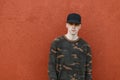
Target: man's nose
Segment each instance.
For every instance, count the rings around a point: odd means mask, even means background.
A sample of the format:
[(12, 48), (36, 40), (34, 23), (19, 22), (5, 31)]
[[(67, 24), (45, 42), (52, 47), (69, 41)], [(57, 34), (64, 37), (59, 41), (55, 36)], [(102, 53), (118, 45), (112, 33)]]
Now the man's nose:
[(74, 23), (72, 26), (74, 29), (76, 27)]

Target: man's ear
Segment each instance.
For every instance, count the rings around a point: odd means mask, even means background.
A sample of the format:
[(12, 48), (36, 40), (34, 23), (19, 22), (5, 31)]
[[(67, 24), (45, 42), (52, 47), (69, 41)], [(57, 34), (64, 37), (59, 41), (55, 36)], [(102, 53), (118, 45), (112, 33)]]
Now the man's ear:
[(68, 28), (68, 23), (66, 23), (66, 28)]
[(81, 23), (79, 26), (81, 30)]

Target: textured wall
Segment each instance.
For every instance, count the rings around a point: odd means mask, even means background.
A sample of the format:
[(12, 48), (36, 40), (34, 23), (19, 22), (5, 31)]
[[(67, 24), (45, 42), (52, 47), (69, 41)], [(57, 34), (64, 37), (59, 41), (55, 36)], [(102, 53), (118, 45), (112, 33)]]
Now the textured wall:
[(120, 46), (119, 43), (120, 39), (120, 35), (119, 33), (120, 29), (119, 24), (120, 26), (120, 1), (118, 0), (0, 0), (0, 80), (48, 80), (47, 73), (47, 69), (48, 55), (50, 44), (53, 39), (58, 36), (66, 33), (65, 23), (66, 17), (67, 14), (71, 12), (77, 12), (81, 14), (82, 18), (82, 27), (79, 33), (80, 36), (86, 40), (90, 44), (92, 48), (93, 58), (93, 80), (119, 80), (120, 68), (119, 58), (120, 56), (120, 49), (119, 51)]

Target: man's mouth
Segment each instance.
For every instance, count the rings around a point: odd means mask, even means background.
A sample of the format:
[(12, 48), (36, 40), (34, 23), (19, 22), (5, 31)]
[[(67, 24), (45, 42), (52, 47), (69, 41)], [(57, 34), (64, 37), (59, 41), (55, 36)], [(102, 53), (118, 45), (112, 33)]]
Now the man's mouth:
[(73, 32), (77, 30), (72, 30)]

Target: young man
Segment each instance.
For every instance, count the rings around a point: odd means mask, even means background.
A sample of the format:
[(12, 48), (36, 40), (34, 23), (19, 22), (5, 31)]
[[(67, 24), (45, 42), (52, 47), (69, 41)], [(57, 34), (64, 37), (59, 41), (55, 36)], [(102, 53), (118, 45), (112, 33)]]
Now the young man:
[(81, 16), (79, 14), (75, 13), (72, 13), (67, 16), (66, 26), (67, 30), (68, 30), (66, 34), (63, 35), (58, 37), (54, 40), (53, 41), (51, 45), (49, 57), (48, 70), (49, 80), (92, 80), (92, 58), (91, 49), (88, 43), (80, 37), (79, 38), (78, 33), (81, 28)]

